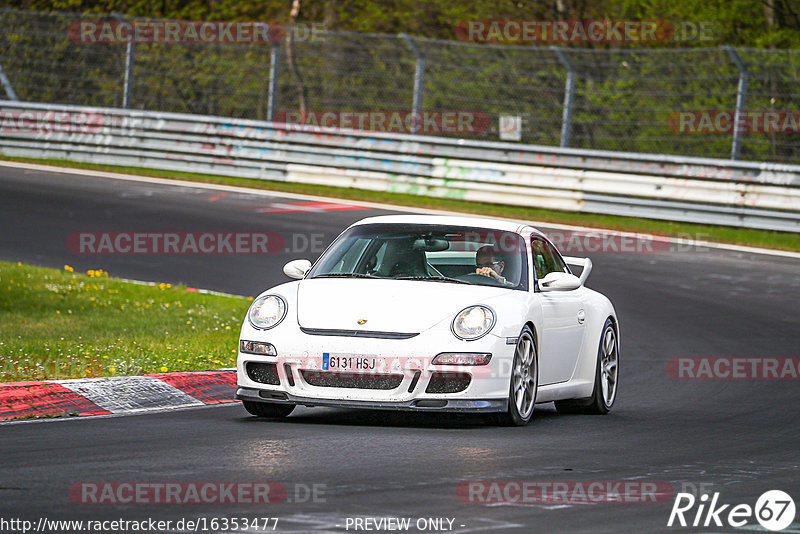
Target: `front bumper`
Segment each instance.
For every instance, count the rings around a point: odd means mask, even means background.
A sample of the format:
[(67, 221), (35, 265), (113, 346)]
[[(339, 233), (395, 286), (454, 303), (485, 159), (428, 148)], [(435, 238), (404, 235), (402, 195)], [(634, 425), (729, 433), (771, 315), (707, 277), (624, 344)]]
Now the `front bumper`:
[[(432, 329), (410, 339), (385, 339), (339, 336), (311, 335), (292, 323), (282, 324), (273, 330), (257, 331), (245, 323), (240, 339), (267, 342), (275, 347), (278, 356), (258, 355), (239, 352), (237, 366), (239, 398), (264, 402), (285, 402), (304, 405), (343, 406), (403, 410), (462, 411), (502, 411), (506, 409), (514, 350), (505, 338), (491, 334), (472, 342), (455, 339), (449, 329), (449, 323), (438, 329)], [(396, 362), (402, 371), (382, 371), (388, 382), (366, 385), (362, 382), (329, 380), (321, 364), (324, 353), (376, 356), (393, 369)], [(465, 352), (492, 353), (489, 365), (474, 366), (435, 365), (431, 363), (434, 356), (442, 352)], [(262, 376), (253, 375), (252, 365), (269, 367)]]
[(236, 398), (241, 400), (310, 406), (320, 406), (350, 408), (375, 409), (410, 411), (460, 412), (479, 413), (503, 412), (508, 410), (508, 398), (480, 400), (426, 397), (419, 399), (398, 402), (394, 401), (380, 401), (310, 398), (293, 395), (289, 393), (273, 390), (261, 390), (253, 388), (239, 387), (236, 392)]

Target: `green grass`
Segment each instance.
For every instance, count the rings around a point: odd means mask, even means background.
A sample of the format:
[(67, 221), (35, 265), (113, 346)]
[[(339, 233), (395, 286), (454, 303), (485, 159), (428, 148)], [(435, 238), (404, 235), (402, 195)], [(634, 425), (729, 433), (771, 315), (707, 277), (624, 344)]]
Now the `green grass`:
[(298, 193), (345, 199), (451, 211), (518, 219), (585, 226), (668, 236), (674, 236), (696, 240), (718, 242), (795, 251), (800, 251), (800, 234), (795, 233), (664, 221), (622, 216), (572, 212), (474, 202), (445, 198), (437, 198), (406, 194), (304, 184), (299, 184), (171, 171), (84, 163), (49, 159), (11, 158), (0, 156), (4, 160), (70, 167), (209, 183), (242, 186), (273, 191)]
[(182, 287), (163, 284), (152, 286), (117, 280), (98, 270), (85, 274), (4, 262), (0, 263), (0, 381), (12, 381), (134, 375), (172, 371), (193, 371), (234, 367), (240, 325), (249, 305), (249, 299), (188, 292)]

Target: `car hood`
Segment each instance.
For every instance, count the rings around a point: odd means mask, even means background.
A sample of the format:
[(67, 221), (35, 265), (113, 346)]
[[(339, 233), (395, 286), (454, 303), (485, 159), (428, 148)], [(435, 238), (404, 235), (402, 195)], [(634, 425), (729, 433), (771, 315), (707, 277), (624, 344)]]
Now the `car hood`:
[[(387, 332), (420, 333), (432, 327), (441, 321), (452, 317), (463, 308), (509, 292), (509, 289), (484, 286), (472, 286), (445, 282), (363, 279), (305, 279), (298, 284), (297, 301), (297, 316), (299, 325), (304, 328), (358, 330)], [(359, 320), (366, 320), (364, 324), (358, 325)]]

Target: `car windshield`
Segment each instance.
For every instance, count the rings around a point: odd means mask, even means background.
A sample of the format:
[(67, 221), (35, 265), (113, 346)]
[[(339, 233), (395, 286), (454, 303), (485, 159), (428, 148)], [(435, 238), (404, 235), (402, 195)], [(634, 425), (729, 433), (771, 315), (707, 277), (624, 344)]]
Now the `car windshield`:
[(527, 290), (528, 285), (527, 266), (524, 238), (514, 232), (458, 226), (384, 224), (357, 225), (341, 235), (323, 255), (308, 274), (307, 278), (340, 277), (415, 280), (470, 285), (505, 287), (510, 289)]

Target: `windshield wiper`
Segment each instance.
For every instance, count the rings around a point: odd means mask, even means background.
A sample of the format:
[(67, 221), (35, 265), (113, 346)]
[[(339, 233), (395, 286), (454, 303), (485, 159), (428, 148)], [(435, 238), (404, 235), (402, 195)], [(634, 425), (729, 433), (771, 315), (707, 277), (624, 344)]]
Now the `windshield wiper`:
[(398, 280), (428, 280), (439, 281), (471, 285), (470, 283), (462, 280), (457, 279), (444, 276), (406, 276), (395, 278)]
[(312, 277), (315, 278), (342, 277), (368, 278), (382, 278), (376, 276), (367, 274), (359, 273), (325, 273), (327, 274), (322, 274)]

